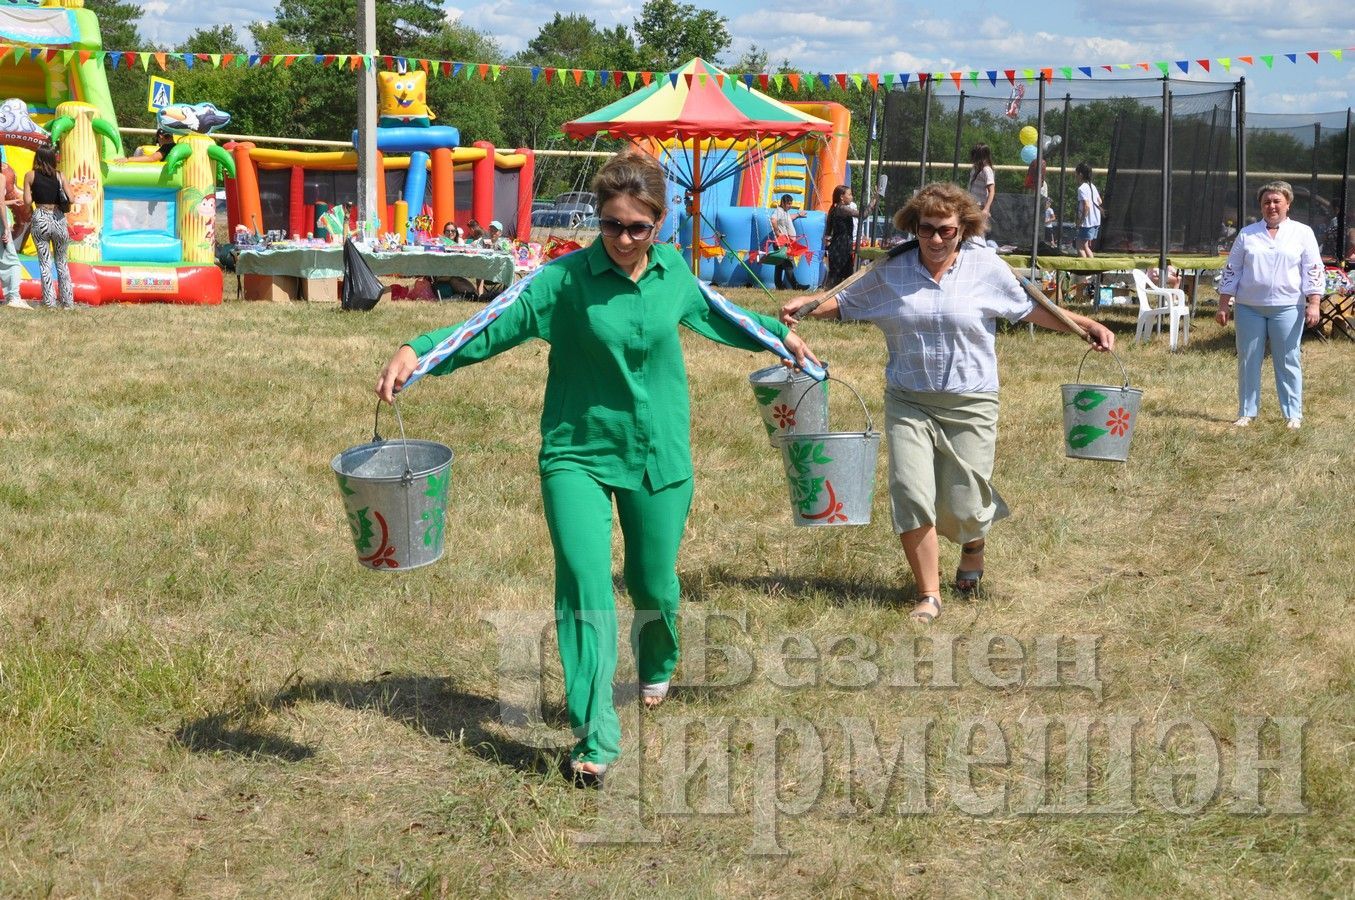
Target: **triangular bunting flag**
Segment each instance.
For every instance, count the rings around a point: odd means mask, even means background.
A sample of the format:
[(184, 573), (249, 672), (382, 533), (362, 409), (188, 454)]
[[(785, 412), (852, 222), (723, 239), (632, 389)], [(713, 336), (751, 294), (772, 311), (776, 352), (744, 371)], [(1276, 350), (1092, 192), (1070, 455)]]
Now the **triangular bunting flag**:
[(347, 59), (350, 71), (355, 71), (358, 66), (362, 64), (363, 58), (361, 55), (350, 55)]
[(89, 50), (80, 50), (77, 55), (81, 64), (83, 65), (89, 61), (91, 54)]
[[(457, 62), (453, 62), (452, 71), (451, 75), (454, 77), (459, 75), (465, 67), (463, 63)], [(552, 70), (548, 70), (548, 72)], [(549, 83), (549, 76), (548, 81)]]
[(283, 57), (283, 68), (290, 68), (297, 60), (298, 56), (294, 54), (288, 54)]
[[(531, 66), (530, 73), (531, 82), (535, 84), (540, 76), (542, 71), (541, 67), (537, 66)], [(447, 67), (448, 64), (444, 62), (442, 66)], [(447, 69), (444, 67), (444, 74), (447, 74)]]
[(990, 82), (990, 85), (995, 86), (998, 74), (997, 70), (989, 70), (985, 73), (987, 77)]
[[(52, 62), (57, 58), (59, 51), (55, 49), (49, 49), (43, 52), (43, 56), (46, 62)], [(34, 53), (38, 52), (35, 48)]]
[(771, 80), (775, 87), (775, 89), (778, 93), (782, 91), (783, 87), (783, 83), (785, 80), (785, 76), (779, 74), (772, 76)]
[(979, 76), (979, 72), (975, 71), (970, 71), (968, 75), (970, 82), (974, 84), (977, 84)]
[(548, 66), (544, 71), (546, 83), (549, 86), (557, 73), (556, 69)]
[(962, 73), (958, 71), (952, 71), (950, 74), (951, 79), (956, 86), (957, 90), (961, 89)]
[(819, 73), (818, 78), (826, 89), (831, 88), (832, 81), (829, 75), (825, 73)]
[(185, 53), (180, 55), (188, 69), (193, 69), (195, 64), (195, 55), (190, 53)]
[(640, 71), (640, 79), (643, 85), (647, 87), (651, 84), (653, 72), (648, 71)]
[(1218, 62), (1226, 71), (1230, 71), (1231, 67), (1231, 58), (1225, 58), (1218, 58)]
[(69, 65), (74, 56), (76, 51), (72, 49), (65, 49), (60, 51), (60, 55), (63, 65)]
[(866, 77), (873, 91), (878, 91), (879, 87), (879, 74), (872, 72), (873, 73), (868, 73)]
[(1318, 51), (1309, 51), (1305, 54), (1315, 63), (1318, 63), (1320, 54)]
[(754, 75), (750, 73), (746, 73), (740, 76), (744, 85), (751, 90), (754, 78)]
[[(833, 76), (833, 78), (844, 91), (847, 86), (847, 75), (844, 73), (838, 73)], [(825, 80), (825, 86), (830, 88), (830, 86)]]
[(359, 57), (365, 70), (370, 71), (375, 69), (376, 57), (372, 55), (366, 55), (364, 54)]
[(108, 55), (111, 60), (111, 67), (114, 69), (118, 68), (121, 63), (123, 55), (121, 51), (109, 51)]
[(1022, 70), (1023, 77), (1027, 80), (1034, 80), (1036, 76), (1035, 70), (1027, 68)]
[(916, 74), (919, 85), (925, 85), (931, 77), (929, 73), (923, 73), (920, 72)]
[(1151, 67), (1148, 62), (1142, 62), (1137, 64), (1137, 66), (1145, 71), (1150, 71)]
[(597, 75), (596, 70), (590, 70), (583, 70), (585, 79), (590, 87), (594, 86)]
[(153, 56), (159, 68), (164, 71), (166, 67), (166, 54), (161, 52), (153, 53)]
[(1014, 85), (1015, 75), (1015, 70), (1010, 69), (1004, 71), (1004, 74), (1009, 83)]
[(601, 85), (605, 87), (610, 80), (611, 76), (611, 71), (604, 69), (598, 71), (598, 77)]
[(430, 62), (427, 58), (418, 60), (418, 64), (425, 74), (429, 73)]
[(1159, 69), (1163, 76), (1168, 76), (1170, 63), (1164, 61), (1158, 61), (1153, 64)]
[[(489, 69), (489, 65), (485, 63), (481, 63), (477, 68), (478, 74), (482, 81), (485, 79)], [(590, 83), (591, 85), (591, 78)]]
[(1182, 73), (1188, 73), (1189, 66), (1189, 62), (1186, 60), (1179, 60), (1175, 62), (1175, 63)]
[[(1296, 63), (1297, 59), (1297, 55), (1294, 53), (1287, 53), (1283, 55), (1292, 63)], [(1263, 56), (1263, 61), (1265, 58)]]
[(1268, 69), (1273, 68), (1274, 55), (1264, 55), (1259, 57)]
[(860, 92), (863, 88), (864, 76), (859, 73), (852, 73), (850, 77), (855, 88)]
[(907, 88), (910, 78), (910, 73), (898, 73), (897, 76), (903, 89)]
[(768, 88), (770, 80), (768, 73), (759, 73), (758, 78), (759, 87), (765, 92)]
[(1210, 72), (1210, 59), (1197, 59), (1195, 63), (1207, 73)]
[(1077, 68), (1082, 74), (1088, 78), (1092, 78), (1092, 68), (1089, 66), (1082, 66)]
[[(799, 92), (801, 87), (801, 75), (798, 73), (789, 73), (785, 76), (794, 91)], [(778, 82), (778, 90), (780, 89), (780, 85)]]
[(722, 74), (717, 74), (713, 77), (715, 77), (717, 84), (717, 86), (723, 89), (725, 76)]
[(1072, 71), (1073, 73), (1072, 67), (1060, 67), (1061, 77), (1066, 80), (1071, 80), (1073, 76)]
[[(675, 72), (670, 72), (668, 76), (672, 87), (676, 89), (679, 78), (679, 73)], [(689, 89), (691, 83), (689, 75), (686, 80), (686, 83)]]
[(574, 81), (576, 86), (580, 86), (583, 78), (583, 71), (578, 69), (573, 69), (569, 72)]
[(1339, 49), (1334, 49), (1330, 51), (1330, 52), (1334, 58), (1338, 60), (1338, 61), (1342, 60), (1343, 51)]
[(147, 70), (150, 57), (150, 53), (146, 52), (141, 52), (138, 54), (143, 70)]
[(634, 89), (637, 76), (636, 71), (626, 71), (625, 75), (628, 85), (631, 89)]
[(1102, 65), (1102, 69), (1103, 68), (1108, 72), (1113, 72), (1115, 67), (1111, 65)]
[(1246, 56), (1242, 56), (1236, 57), (1237, 60), (1242, 62), (1250, 66), (1254, 65), (1254, 57), (1250, 55)]

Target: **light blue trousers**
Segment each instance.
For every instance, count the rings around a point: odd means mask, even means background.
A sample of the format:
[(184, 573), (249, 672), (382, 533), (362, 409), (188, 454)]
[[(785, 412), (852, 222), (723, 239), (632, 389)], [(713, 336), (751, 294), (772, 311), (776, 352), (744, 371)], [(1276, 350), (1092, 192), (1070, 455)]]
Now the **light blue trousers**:
[(0, 247), (0, 288), (6, 301), (20, 298), (20, 283), (25, 273), (24, 269), (18, 258), (16, 246), (13, 240), (5, 240)]
[(1304, 324), (1303, 307), (1299, 305), (1279, 307), (1254, 307), (1238, 303), (1235, 308), (1236, 343), (1238, 356), (1238, 378), (1239, 416), (1256, 417), (1259, 407), (1262, 360), (1268, 343), (1272, 359), (1277, 393), (1283, 418), (1290, 419), (1302, 418), (1302, 378), (1300, 345)]

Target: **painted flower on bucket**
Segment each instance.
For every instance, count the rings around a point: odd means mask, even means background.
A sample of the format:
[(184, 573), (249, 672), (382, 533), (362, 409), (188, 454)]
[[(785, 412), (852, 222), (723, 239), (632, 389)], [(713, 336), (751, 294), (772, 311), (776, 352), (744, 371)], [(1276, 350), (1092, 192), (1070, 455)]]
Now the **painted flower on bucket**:
[(1106, 424), (1112, 434), (1119, 436), (1123, 436), (1128, 430), (1130, 426), (1130, 415), (1123, 406), (1109, 412), (1109, 414)]
[(772, 415), (778, 427), (783, 428), (791, 427), (795, 425), (795, 410), (787, 404), (780, 404), (772, 408)]

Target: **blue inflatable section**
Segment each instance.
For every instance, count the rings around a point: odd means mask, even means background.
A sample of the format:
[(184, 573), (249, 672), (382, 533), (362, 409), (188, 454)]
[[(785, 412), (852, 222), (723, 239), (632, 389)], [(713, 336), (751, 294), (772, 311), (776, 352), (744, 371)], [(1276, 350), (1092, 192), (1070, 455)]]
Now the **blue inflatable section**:
[[(459, 130), (452, 126), (439, 126), (426, 127), (401, 126), (393, 127), (381, 127), (377, 129), (377, 149), (382, 152), (400, 153), (425, 152), (441, 148), (453, 149), (460, 146)], [(360, 136), (355, 129), (352, 134), (352, 140), (355, 147), (359, 146)]]

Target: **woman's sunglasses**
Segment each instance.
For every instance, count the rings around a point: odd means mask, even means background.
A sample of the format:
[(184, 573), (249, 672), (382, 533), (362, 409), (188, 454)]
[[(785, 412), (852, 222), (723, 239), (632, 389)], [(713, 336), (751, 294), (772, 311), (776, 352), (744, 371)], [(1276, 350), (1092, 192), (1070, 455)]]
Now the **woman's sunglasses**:
[(958, 232), (958, 226), (947, 226), (935, 227), (929, 224), (921, 223), (917, 226), (916, 233), (918, 238), (925, 239), (929, 239), (934, 236), (938, 236), (943, 240), (949, 240), (955, 237)]
[(619, 237), (624, 232), (633, 240), (639, 241), (648, 238), (655, 229), (654, 223), (640, 222), (625, 224), (614, 218), (600, 218), (599, 223), (599, 230), (605, 236), (611, 238)]

